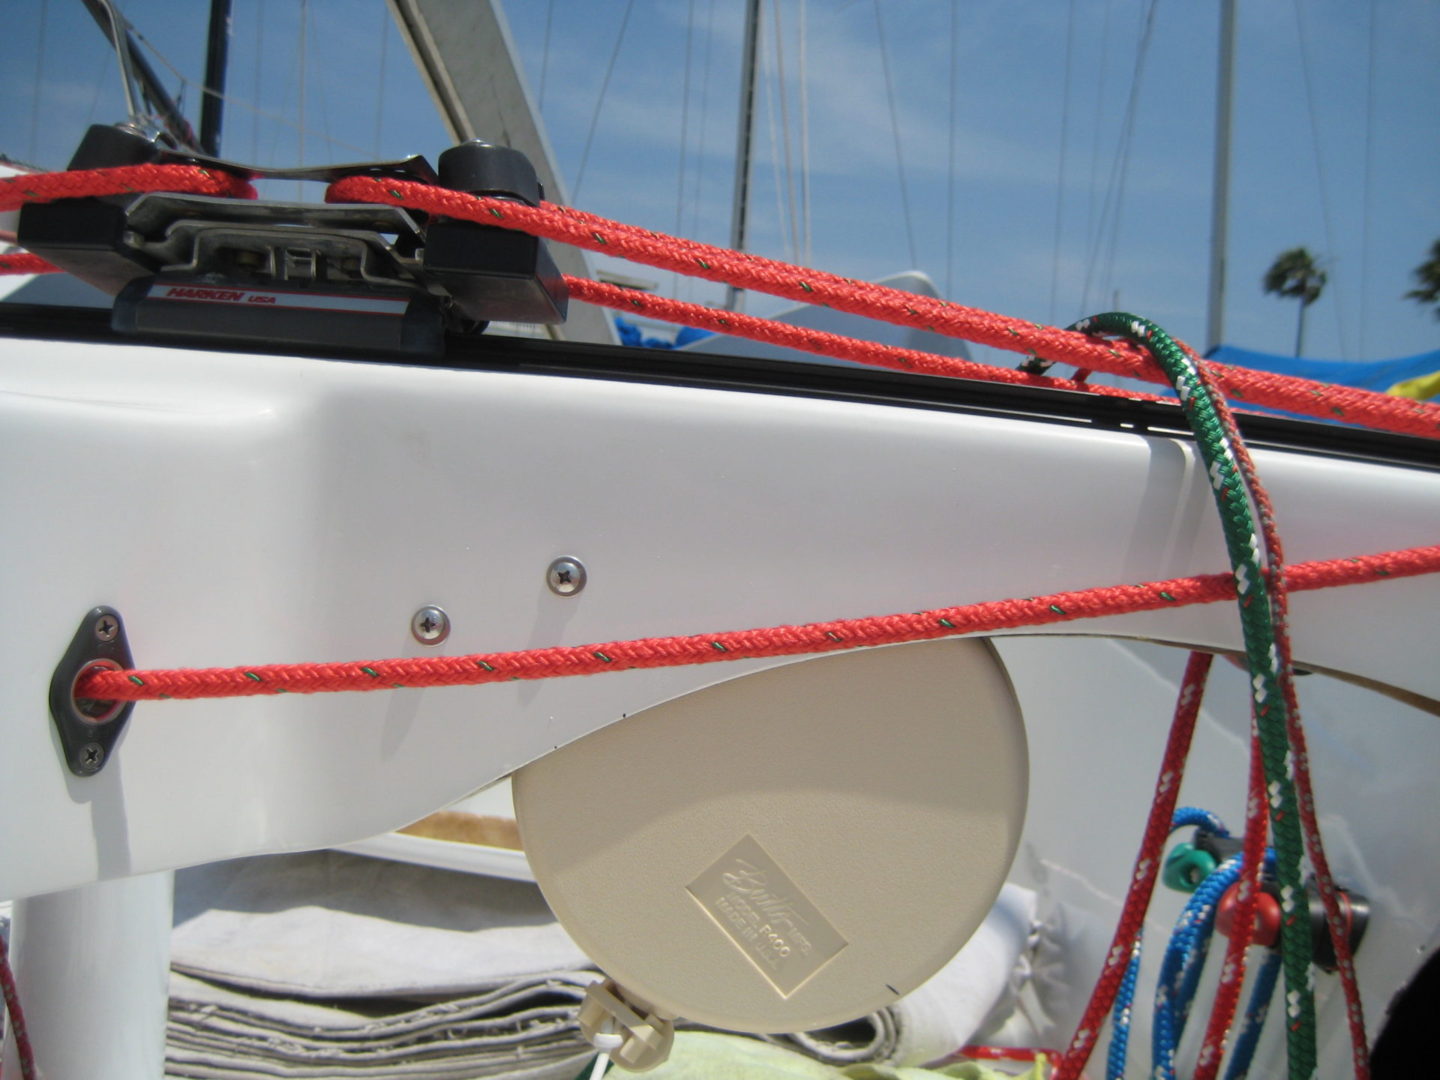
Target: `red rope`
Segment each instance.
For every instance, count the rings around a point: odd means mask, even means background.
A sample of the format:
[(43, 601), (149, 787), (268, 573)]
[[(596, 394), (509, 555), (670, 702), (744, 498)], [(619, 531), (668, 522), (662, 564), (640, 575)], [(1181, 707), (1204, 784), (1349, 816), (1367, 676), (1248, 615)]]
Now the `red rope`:
[(22, 174), (0, 178), (0, 212), (14, 210), (27, 203), (52, 201), (62, 199), (162, 191), (248, 198), (255, 198), (255, 190), (247, 181), (226, 173), (191, 165), (169, 164), (146, 164), (111, 168), (52, 173)]
[(1051, 1061), (1058, 1059), (1059, 1053), (1054, 1049), (997, 1047), (974, 1044), (967, 1044), (954, 1054), (942, 1060), (947, 1063), (964, 1059), (1028, 1062), (1038, 1061), (1042, 1056)]
[[(1083, 335), (670, 236), (548, 203), (536, 208), (511, 200), (479, 197), (409, 181), (375, 177), (349, 177), (332, 184), (326, 196), (329, 201), (382, 202), (513, 229), (659, 267), (809, 303), (816, 303), (910, 327), (925, 329), (1032, 356), (1159, 383), (1166, 381), (1148, 355), (1129, 344), (1105, 342)], [(1249, 403), (1440, 439), (1440, 405), (1245, 369), (1205, 364), (1225, 393)], [(0, 212), (28, 202), (163, 190), (254, 198), (250, 183), (228, 174), (188, 165), (141, 165), (0, 178)], [(978, 364), (970, 376), (996, 378), (995, 369)]]
[(1082, 1018), (1054, 1074), (1054, 1080), (1074, 1080), (1083, 1072), (1112, 1007), (1132, 955), (1133, 945), (1141, 930), (1164, 855), (1164, 845), (1169, 835), (1189, 749), (1213, 656), (1192, 652), (1184, 676), (1140, 848), (1111, 946)]
[[(653, 266), (803, 302), (819, 304), (905, 326), (933, 331), (1020, 353), (1158, 383), (1168, 382), (1148, 355), (1137, 348), (926, 297), (645, 230), (547, 202), (536, 208), (512, 200), (474, 196), (414, 182), (372, 177), (348, 177), (330, 185), (328, 201), (380, 202), (515, 230)], [(1206, 367), (1228, 395), (1252, 404), (1440, 439), (1440, 405), (1247, 369), (1207, 363)]]
[(1193, 1080), (1215, 1080), (1245, 979), (1248, 950), (1254, 939), (1254, 915), (1262, 881), (1267, 824), (1263, 759), (1257, 735), (1252, 727), (1250, 765), (1246, 811), (1242, 869), (1237, 884), (1233, 924)]
[[(1120, 585), (910, 613), (701, 635), (667, 637), (466, 656), (401, 658), (362, 662), (284, 664), (242, 668), (123, 671), (92, 669), (78, 680), (77, 697), (110, 701), (201, 698), (435, 687), (594, 674), (606, 671), (674, 666), (751, 658), (808, 654), (977, 633), (1235, 599), (1233, 574), (1223, 573), (1132, 585)], [(1304, 591), (1440, 571), (1440, 545), (1292, 566), (1290, 588)]]
[(13, 1042), (20, 1067), (22, 1080), (37, 1080), (38, 1075), (32, 1046), (5, 942), (0, 937), (0, 987), (10, 1022), (10, 1035)]
[(38, 256), (28, 253), (15, 253), (13, 254), (0, 254), (0, 274), (9, 275), (17, 275), (40, 274), (55, 272), (59, 269)]
[(1162, 401), (1173, 400), (1150, 394), (1028, 373), (937, 354), (891, 346), (725, 310), (656, 296), (596, 281), (566, 275), (565, 279), (571, 297), (588, 303), (821, 355), (909, 372), (1100, 394), (1136, 400)]

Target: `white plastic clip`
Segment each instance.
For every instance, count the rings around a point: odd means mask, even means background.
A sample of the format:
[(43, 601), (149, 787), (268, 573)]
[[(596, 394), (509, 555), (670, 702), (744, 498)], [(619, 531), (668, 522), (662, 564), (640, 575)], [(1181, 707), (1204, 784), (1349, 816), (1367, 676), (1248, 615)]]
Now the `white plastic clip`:
[(615, 1064), (630, 1071), (641, 1072), (653, 1069), (667, 1060), (673, 1041), (674, 1032), (673, 1019), (631, 995), (611, 979), (589, 985), (577, 1016), (582, 1035), (598, 1050), (608, 1055)]

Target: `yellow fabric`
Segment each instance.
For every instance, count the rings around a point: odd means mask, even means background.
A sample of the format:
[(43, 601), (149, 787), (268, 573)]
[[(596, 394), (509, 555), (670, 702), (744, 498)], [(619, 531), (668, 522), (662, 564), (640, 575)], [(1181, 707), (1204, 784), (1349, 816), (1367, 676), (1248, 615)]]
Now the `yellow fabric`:
[(1421, 400), (1426, 400), (1436, 397), (1440, 392), (1440, 370), (1431, 374), (1402, 381), (1393, 385), (1388, 389), (1387, 393), (1394, 395)]

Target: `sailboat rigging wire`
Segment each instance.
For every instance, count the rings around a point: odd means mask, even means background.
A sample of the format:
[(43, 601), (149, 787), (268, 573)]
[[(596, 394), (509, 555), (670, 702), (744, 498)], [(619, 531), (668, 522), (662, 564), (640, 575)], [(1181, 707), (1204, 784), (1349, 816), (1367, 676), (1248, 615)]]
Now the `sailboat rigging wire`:
[[(252, 114), (251, 161), (259, 158), (257, 128), (253, 118), (259, 117), (284, 125), (296, 132), (298, 136), (319, 138), (333, 145), (362, 155), (367, 153), (366, 148), (332, 136), (328, 133), (306, 128), (304, 124), (282, 114), (266, 109), (228, 92), (221, 93), (207, 88), (183, 73), (157, 46), (138, 31), (132, 31), (133, 36), (185, 87), (192, 88), (199, 93), (217, 98), (229, 107), (238, 107)], [(261, 6), (256, 28), (254, 79), (256, 90), (260, 89), (262, 72), (261, 61), (265, 52), (262, 46), (261, 32), (264, 26), (264, 0), (260, 0)]]
[(626, 31), (635, 0), (628, 0), (626, 4), (592, 115), (575, 180), (571, 190), (571, 197), (578, 199), (582, 187), (595, 134), (610, 82), (624, 41)]
[[(327, 143), (331, 142), (328, 115), (328, 99), (325, 89), (325, 83), (322, 77), (317, 83), (316, 92), (321, 120), (322, 137)], [(307, 8), (305, 17), (309, 19), (312, 30), (317, 29), (314, 25), (315, 14), (313, 8)], [(317, 32), (314, 36), (318, 39), (320, 36)]]
[[(776, 122), (776, 97), (784, 90), (768, 72), (762, 72), (758, 82), (763, 99), (767, 131), (770, 147), (770, 161), (773, 193), (775, 197), (777, 229), (780, 235), (780, 247), (791, 259), (795, 258), (794, 232), (790, 227), (794, 221), (787, 215), (785, 202), (786, 180), (781, 167), (778, 126)], [(762, 49), (760, 55), (768, 66), (774, 61)]]
[(1113, 267), (1123, 216), (1123, 210), (1133, 138), (1138, 115), (1139, 95), (1153, 32), (1158, 0), (1150, 0), (1143, 18), (1125, 111), (1098, 227), (1089, 253), (1083, 296), (1083, 307), (1091, 307), (1091, 282), (1102, 260), (1101, 250), (1106, 248), (1107, 254), (1102, 258), (1106, 266), (1101, 291), (1108, 289), (1113, 281)]
[(884, 29), (880, 0), (872, 0), (877, 30), (878, 47), (884, 78), (892, 133), (895, 149), (901, 206), (905, 224), (910, 263), (913, 268), (919, 265), (912, 217), (899, 121)]
[(1369, 324), (1369, 280), (1371, 253), (1371, 213), (1374, 166), (1375, 89), (1376, 67), (1376, 44), (1378, 20), (1375, 2), (1371, 0), (1368, 9), (1365, 104), (1364, 166), (1361, 206), (1360, 314), (1359, 323), (1363, 327)]
[[(1100, 164), (1104, 109), (1110, 66), (1109, 60), (1111, 37), (1110, 31), (1113, 0), (1105, 0), (1103, 17), (1100, 32), (1100, 53), (1095, 69), (1097, 73), (1090, 156), (1090, 168), (1084, 250), (1088, 253), (1092, 246), (1097, 242), (1101, 226), (1097, 224), (1097, 195), (1100, 189)], [(1081, 308), (1088, 307), (1088, 283), (1085, 294), (1081, 298)]]
[(381, 135), (384, 103), (386, 99), (385, 89), (388, 43), (391, 27), (391, 19), (387, 7), (381, 10), (382, 24), (380, 38), (380, 52), (376, 83), (377, 87), (372, 144), (372, 152), (377, 159), (380, 155)]
[(799, 0), (798, 25), (798, 82), (800, 125), (800, 154), (802, 241), (801, 246), (801, 259), (807, 263), (813, 259), (810, 172), (809, 104), (808, 85), (808, 29), (806, 0)]
[(771, 0), (772, 17), (774, 25), (774, 49), (776, 92), (779, 102), (781, 122), (781, 140), (784, 156), (785, 202), (788, 213), (791, 257), (798, 262), (802, 257), (802, 249), (798, 219), (796, 184), (792, 159), (792, 147), (793, 139), (790, 122), (789, 89), (784, 63), (785, 47), (781, 12), (782, 0)]
[(35, 70), (32, 82), (33, 88), (27, 154), (27, 161), (35, 164), (38, 128), (40, 95), (39, 90), (41, 83), (45, 58), (49, 7), (49, 0), (43, 0), (39, 16), (38, 37), (35, 53)]
[[(262, 63), (264, 55), (263, 42), (263, 34), (267, 23), (265, 9), (266, 0), (258, 0), (257, 16), (255, 21), (254, 62), (252, 85), (257, 95), (262, 84)], [(258, 161), (258, 134), (259, 128), (257, 111), (250, 109), (251, 144), (250, 161)]]
[(1076, 1), (1069, 0), (1062, 94), (1061, 127), (1056, 172), (1056, 194), (1048, 317), (1051, 323), (1058, 321), (1057, 304), (1059, 284), (1066, 168), (1068, 159), (1071, 113), (1071, 90), (1076, 22)]
[[(1321, 213), (1327, 248), (1333, 257), (1338, 250), (1327, 181), (1322, 159), (1320, 127), (1318, 123), (1308, 42), (1299, 0), (1292, 0), (1292, 7), (1297, 31), (1308, 118), (1311, 134), (1312, 152), (1321, 207)], [(1349, 348), (1344, 315), (1343, 290), (1332, 289), (1338, 341), (1341, 359), (1348, 359), (1355, 352)]]
[[(958, 0), (950, 0), (949, 11), (950, 46), (948, 81), (948, 112), (945, 235), (945, 297), (954, 297), (954, 244), (955, 228), (956, 148), (958, 60)], [(1050, 320), (1054, 321), (1053, 309)]]
[(554, 6), (554, 0), (547, 0), (546, 12), (541, 54), (541, 67), (538, 96), (538, 108), (543, 113), (546, 93)]
[[(303, 133), (306, 122), (306, 100), (308, 0), (300, 0), (298, 47), (298, 114), (301, 133), (297, 140), (298, 148), (297, 164), (303, 166), (305, 162), (305, 137)], [(303, 182), (296, 181), (297, 200), (302, 199)]]
[[(679, 147), (679, 157), (677, 167), (677, 193), (676, 198), (675, 228), (678, 233), (683, 229), (684, 191), (685, 187), (689, 134), (689, 118), (691, 99), (691, 78), (692, 74), (695, 0), (688, 0), (686, 27), (684, 72), (682, 84)], [(674, 287), (679, 288), (678, 278)]]

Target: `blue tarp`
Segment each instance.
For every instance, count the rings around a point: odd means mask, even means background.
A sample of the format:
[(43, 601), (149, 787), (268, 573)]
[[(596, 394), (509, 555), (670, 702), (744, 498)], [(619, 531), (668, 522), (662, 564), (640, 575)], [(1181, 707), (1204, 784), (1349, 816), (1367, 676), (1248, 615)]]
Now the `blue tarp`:
[(640, 325), (617, 315), (614, 321), (621, 344), (629, 346), (669, 349), (676, 349), (705, 337), (712, 336), (713, 332), (691, 327), (679, 327), (673, 339), (657, 337), (646, 334)]
[(1303, 378), (1320, 382), (1385, 392), (1397, 383), (1440, 371), (1440, 350), (1398, 359), (1375, 361), (1348, 361), (1290, 357), (1260, 352), (1222, 344), (1211, 351), (1207, 358), (1219, 363)]

